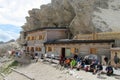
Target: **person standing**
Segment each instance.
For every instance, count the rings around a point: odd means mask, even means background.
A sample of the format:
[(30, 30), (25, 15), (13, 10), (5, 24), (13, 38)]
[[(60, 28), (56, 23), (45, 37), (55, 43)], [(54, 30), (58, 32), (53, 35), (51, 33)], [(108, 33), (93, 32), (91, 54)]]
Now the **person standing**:
[(35, 53), (35, 57), (37, 63), (38, 61), (38, 53)]
[(119, 56), (118, 58), (117, 53), (115, 53), (114, 60), (115, 65), (115, 69), (117, 69), (117, 65), (119, 62)]

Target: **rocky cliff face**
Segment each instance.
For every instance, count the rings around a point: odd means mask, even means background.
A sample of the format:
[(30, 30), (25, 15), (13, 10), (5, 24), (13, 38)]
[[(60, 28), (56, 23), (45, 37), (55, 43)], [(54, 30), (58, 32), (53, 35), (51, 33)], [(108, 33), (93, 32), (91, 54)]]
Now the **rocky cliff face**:
[(120, 29), (120, 23), (119, 25), (120, 17), (120, 0), (100, 0), (99, 2), (99, 0), (95, 3), (96, 9), (94, 10), (92, 22), (94, 23), (95, 27), (100, 29), (102, 31), (119, 31)]
[(120, 23), (119, 25), (120, 17), (120, 0), (52, 0), (51, 3), (50, 3), (46, 5), (42, 5), (40, 9), (33, 9), (28, 12), (30, 16), (26, 17), (26, 22), (22, 27), (24, 31), (26, 31), (42, 27), (69, 27), (73, 35), (87, 33), (91, 33), (95, 31), (98, 32), (115, 31), (120, 30)]

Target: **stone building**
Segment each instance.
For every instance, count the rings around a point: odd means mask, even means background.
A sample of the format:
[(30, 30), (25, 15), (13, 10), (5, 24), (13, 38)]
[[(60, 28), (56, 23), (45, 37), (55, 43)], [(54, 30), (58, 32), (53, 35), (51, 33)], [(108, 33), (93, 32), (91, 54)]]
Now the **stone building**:
[(46, 50), (46, 52), (48, 55), (53, 54), (57, 57), (57, 56), (62, 55), (65, 57), (71, 57), (74, 55), (72, 54), (77, 54), (79, 56), (85, 56), (90, 54), (97, 55), (100, 61), (101, 59), (102, 61), (102, 56), (107, 56), (110, 60), (110, 49), (112, 46), (113, 43), (114, 45), (114, 40), (75, 40), (63, 39), (65, 40), (61, 40), (51, 41), (45, 42), (45, 45), (44, 43)]
[(104, 61), (104, 57), (106, 56), (110, 59), (112, 59), (112, 57), (111, 48), (120, 46), (119, 43), (120, 43), (120, 39), (119, 35), (120, 33), (112, 33), (114, 32), (108, 33), (103, 33), (85, 34), (80, 34), (76, 35), (73, 39), (69, 39), (69, 36), (70, 34), (68, 29), (64, 27), (43, 27), (45, 28), (41, 28), (34, 30), (23, 32), (20, 33), (25, 35), (21, 36), (21, 38), (25, 38), (21, 40), (23, 40), (23, 46), (27, 54), (28, 53), (34, 53), (45, 54), (45, 53), (49, 55), (47, 56), (51, 56), (53, 53), (55, 56), (55, 58), (58, 58), (58, 56), (62, 55), (66, 57), (71, 57), (74, 55), (72, 54), (77, 54), (79, 56), (83, 56), (91, 54), (98, 56), (99, 60)]
[(56, 27), (45, 27), (47, 28), (42, 28), (34, 30), (28, 31), (26, 33), (26, 38), (25, 36), (26, 44), (25, 42), (26, 46), (25, 44), (25, 49), (27, 53), (35, 53), (44, 54), (45, 53), (45, 49), (44, 44), (46, 41), (51, 41), (61, 39), (65, 39), (69, 36), (67, 36), (68, 34), (67, 29), (64, 27), (54, 28)]

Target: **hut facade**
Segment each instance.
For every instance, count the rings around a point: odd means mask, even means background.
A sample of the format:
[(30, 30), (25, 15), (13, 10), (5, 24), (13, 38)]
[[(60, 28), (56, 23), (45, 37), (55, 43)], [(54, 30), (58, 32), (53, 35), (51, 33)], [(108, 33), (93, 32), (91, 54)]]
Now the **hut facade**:
[(110, 49), (112, 46), (113, 43), (114, 45), (114, 40), (75, 40), (63, 39), (65, 40), (61, 40), (51, 41), (45, 42), (45, 44), (44, 44), (46, 49), (46, 53), (49, 55), (53, 54), (57, 57), (56, 58), (60, 55), (62, 55), (67, 58), (68, 56), (68, 58), (74, 56), (72, 55), (77, 54), (78, 56), (82, 56), (83, 57), (90, 54), (97, 55), (100, 61), (101, 59), (102, 61), (102, 57), (104, 56), (108, 56), (106, 57), (110, 58)]
[(45, 49), (44, 44), (46, 41), (51, 41), (61, 39), (66, 39), (67, 37), (67, 29), (63, 27), (59, 28), (49, 27), (45, 27), (47, 28), (42, 28), (34, 30), (28, 31), (26, 33), (26, 39), (25, 37), (26, 41), (26, 44), (25, 49), (27, 53), (34, 53), (32, 54), (36, 53), (39, 53), (40, 55), (45, 53)]
[(26, 31), (25, 33), (25, 37), (26, 45), (24, 46), (27, 53), (34, 53), (45, 54), (45, 53), (49, 55), (53, 54), (57, 57), (61, 56), (59, 55), (64, 55), (66, 57), (70, 57), (75, 54), (77, 54), (79, 56), (83, 56), (91, 54), (96, 55), (98, 56), (99, 60), (104, 61), (104, 57), (107, 56), (110, 60), (110, 58), (112, 59), (113, 54), (112, 54), (114, 50), (112, 51), (111, 52), (111, 48), (116, 46), (120, 46), (120, 39), (119, 35), (120, 33), (104, 33), (86, 34), (80, 34), (76, 35), (73, 39), (68, 39), (69, 37), (69, 30), (64, 27), (44, 27), (46, 28), (35, 29), (37, 30)]

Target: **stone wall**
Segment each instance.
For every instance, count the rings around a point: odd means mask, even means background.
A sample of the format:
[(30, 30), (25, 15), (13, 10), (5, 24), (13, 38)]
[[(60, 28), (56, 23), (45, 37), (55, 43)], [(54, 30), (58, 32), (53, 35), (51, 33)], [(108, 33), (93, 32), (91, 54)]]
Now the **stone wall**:
[[(56, 53), (60, 55), (61, 53), (61, 49), (63, 48), (67, 48), (65, 49), (70, 48), (70, 49), (74, 48), (78, 50), (77, 52), (73, 52), (79, 55), (80, 56), (84, 56), (90, 54), (90, 50), (91, 48), (95, 48), (96, 50), (95, 56), (96, 55), (98, 55), (100, 60), (102, 59), (102, 56), (107, 56), (110, 60), (110, 52), (111, 44), (109, 43), (77, 43), (75, 44), (53, 44), (49, 45), (51, 44), (46, 44), (45, 47), (52, 47), (53, 48), (51, 52), (52, 53)], [(45, 52), (48, 53), (50, 52)]]

